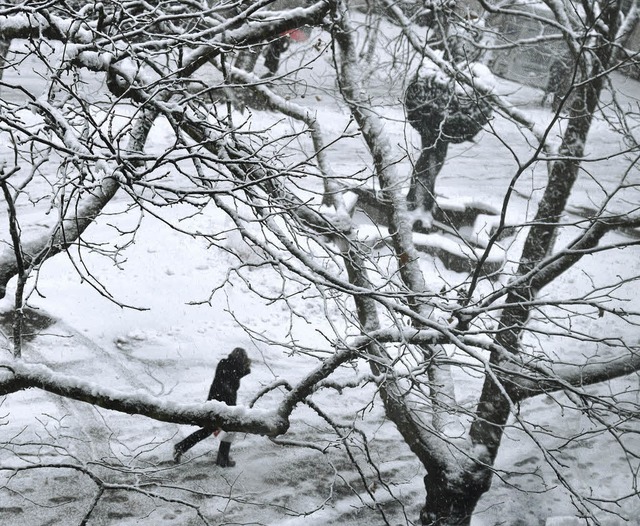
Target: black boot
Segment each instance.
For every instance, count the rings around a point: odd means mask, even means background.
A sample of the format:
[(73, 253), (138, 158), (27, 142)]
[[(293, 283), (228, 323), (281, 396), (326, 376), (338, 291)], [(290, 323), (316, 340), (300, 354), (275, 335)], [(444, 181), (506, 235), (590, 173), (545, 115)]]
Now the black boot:
[(229, 457), (231, 442), (221, 442), (220, 445), (216, 462), (216, 464), (222, 467), (231, 467), (235, 466), (235, 462)]
[(188, 436), (174, 446), (173, 458), (176, 463), (180, 463), (182, 455), (198, 443), (210, 436), (214, 433), (214, 429), (208, 428), (201, 428)]
[(175, 447), (174, 445), (173, 459), (176, 464), (179, 464), (181, 460), (182, 454), (182, 452), (178, 446), (177, 444)]

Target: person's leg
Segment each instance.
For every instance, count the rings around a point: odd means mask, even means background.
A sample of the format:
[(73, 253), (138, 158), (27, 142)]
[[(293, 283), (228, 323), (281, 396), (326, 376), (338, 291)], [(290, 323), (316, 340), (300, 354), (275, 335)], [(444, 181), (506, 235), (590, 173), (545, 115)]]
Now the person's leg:
[(183, 454), (194, 446), (201, 441), (205, 439), (213, 434), (215, 430), (208, 428), (201, 428), (188, 436), (174, 446), (174, 462), (179, 463)]
[(229, 457), (230, 451), (230, 446), (234, 439), (234, 434), (225, 432), (219, 436), (220, 442), (216, 464), (222, 467), (233, 467), (236, 463)]
[(219, 448), (217, 457), (216, 464), (222, 467), (233, 467), (236, 463), (229, 457), (231, 443), (227, 442), (221, 442)]

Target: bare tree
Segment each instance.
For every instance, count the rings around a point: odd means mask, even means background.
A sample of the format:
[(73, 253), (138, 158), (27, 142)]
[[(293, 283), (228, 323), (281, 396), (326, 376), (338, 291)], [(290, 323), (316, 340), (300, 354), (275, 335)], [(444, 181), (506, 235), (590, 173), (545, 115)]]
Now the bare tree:
[[(1, 83), (0, 132), (3, 138), (1, 186), (7, 209), (0, 261), (0, 297), (13, 291), (12, 352), (0, 361), (0, 395), (9, 396), (31, 388), (130, 415), (143, 415), (154, 420), (263, 435), (292, 446), (293, 411), (304, 405), (332, 431), (344, 448), (382, 522), (392, 521), (368, 476), (396, 498), (369, 453), (367, 435), (317, 402), (327, 390), (367, 392), (383, 401), (384, 413), (425, 473), (420, 519), (423, 525), (458, 526), (470, 524), (496, 477), (506, 482), (517, 470), (504, 471), (497, 457), (507, 433), (519, 432), (539, 448), (540, 458), (570, 495), (578, 516), (598, 525), (608, 515), (632, 516), (622, 501), (637, 497), (637, 393), (619, 387), (615, 380), (639, 371), (636, 301), (638, 228), (636, 102), (612, 87), (636, 56), (624, 45), (637, 9), (624, 13), (621, 2), (545, 2), (532, 8), (500, 3), (348, 2), (341, 0), (276, 4), (260, 2), (136, 2), (0, 4), (0, 40), (13, 43)], [(309, 356), (308, 370), (257, 391), (251, 408), (232, 408), (216, 402), (185, 405), (170, 399), (102, 385), (99, 378), (80, 378), (21, 358), (38, 350), (23, 349), (29, 301), (38, 292), (39, 272), (54, 255), (73, 254), (77, 270), (97, 292), (118, 303), (83, 256), (92, 251), (119, 263), (136, 240), (138, 224), (102, 243), (85, 234), (121, 196), (129, 203), (122, 215), (153, 215), (190, 239), (205, 240), (215, 250), (230, 250), (238, 261), (222, 272), (229, 287), (235, 274), (266, 301), (283, 303), (296, 318), (294, 286), (309, 292), (325, 308), (316, 321), (325, 344), (291, 338), (275, 341), (246, 326), (247, 334), (259, 345), (282, 346), (296, 356)], [(591, 431), (558, 431), (557, 440), (570, 445), (593, 433), (608, 433), (628, 463), (630, 482), (626, 495), (587, 494), (573, 484), (561, 448), (546, 440), (551, 433), (525, 413), (524, 402), (542, 395), (590, 419)], [(533, 51), (566, 60), (553, 112), (530, 103), (519, 109), (521, 87), (488, 74), (507, 54)], [(503, 170), (492, 193), (498, 207), (490, 219), (477, 206), (466, 225), (438, 195), (443, 178), (454, 179), (455, 162), (465, 149), (490, 152), (468, 183), (470, 193), (482, 193), (482, 173)], [(161, 495), (134, 484), (117, 485), (86, 464), (42, 462), (29, 467), (9, 463), (4, 469), (16, 473), (38, 468), (74, 470), (93, 480), (96, 490), (80, 523), (87, 524), (107, 491), (134, 491), (155, 499)], [(223, 231), (189, 227), (162, 214), (178, 204), (199, 215), (214, 206), (242, 237), (242, 248), (223, 245)], [(409, 116), (422, 141), (406, 126), (389, 133), (403, 119), (404, 90), (416, 78), (425, 80), (417, 118)], [(348, 109), (352, 119), (338, 134), (323, 129), (322, 104)], [(260, 55), (302, 27), (311, 39), (279, 48), (278, 71)], [(267, 267), (282, 283), (282, 292), (271, 295), (251, 279), (250, 270)], [(590, 134), (595, 125), (617, 138), (612, 150), (590, 152)], [(352, 148), (355, 136), (364, 158), (350, 161), (348, 174), (341, 171), (336, 152)], [(29, 66), (43, 79), (40, 93), (20, 81)], [(611, 254), (623, 254), (628, 267), (615, 274), (605, 272)], [(353, 449), (355, 440), (375, 475), (366, 474)], [(211, 520), (193, 501), (173, 500), (196, 511), (199, 521)], [(371, 372), (353, 376), (347, 371), (360, 362)], [(355, 400), (346, 404), (352, 419), (362, 408)], [(451, 271), (439, 261), (465, 261)], [(468, 144), (481, 134), (490, 144)], [(528, 34), (506, 29), (534, 27)]]

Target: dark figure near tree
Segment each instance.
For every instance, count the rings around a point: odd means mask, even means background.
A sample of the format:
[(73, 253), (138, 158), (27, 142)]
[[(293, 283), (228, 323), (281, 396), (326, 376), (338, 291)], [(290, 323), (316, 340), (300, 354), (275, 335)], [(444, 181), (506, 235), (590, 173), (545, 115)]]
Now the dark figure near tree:
[(267, 68), (268, 72), (261, 76), (263, 78), (269, 78), (275, 76), (279, 67), (281, 56), (289, 47), (290, 43), (290, 40), (288, 36), (284, 36), (275, 40), (268, 45), (264, 53), (264, 66)]
[[(207, 400), (216, 400), (225, 403), (230, 406), (236, 405), (237, 399), (237, 392), (240, 386), (240, 379), (249, 374), (251, 362), (243, 348), (238, 347), (231, 352), (228, 357), (221, 360), (216, 369), (215, 376), (210, 388)], [(174, 461), (179, 463), (183, 454), (201, 441), (212, 435), (218, 435), (220, 429), (204, 427), (191, 434), (174, 446)], [(229, 456), (232, 436), (226, 433), (220, 444), (216, 464), (222, 467), (231, 467), (235, 465)]]
[[(466, 92), (457, 87), (453, 79), (444, 75), (436, 65), (429, 62), (426, 68), (421, 68), (408, 86), (405, 95), (405, 106), (409, 124), (419, 132), (421, 137), (421, 154), (414, 167), (410, 188), (407, 198), (409, 210), (421, 209), (430, 214), (435, 203), (435, 185), (436, 179), (445, 162), (449, 143), (456, 144), (472, 140), (490, 120), (492, 109), (488, 102), (479, 94), (468, 88)], [(476, 69), (470, 68), (474, 77), (480, 70), (477, 64)]]

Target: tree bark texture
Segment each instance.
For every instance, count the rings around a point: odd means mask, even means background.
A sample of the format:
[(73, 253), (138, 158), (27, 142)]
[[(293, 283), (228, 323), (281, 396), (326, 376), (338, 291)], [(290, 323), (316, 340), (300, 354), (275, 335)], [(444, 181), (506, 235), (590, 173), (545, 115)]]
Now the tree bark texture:
[(487, 490), (490, 484), (490, 474), (474, 478), (472, 473), (466, 473), (462, 480), (450, 480), (444, 472), (432, 474), (428, 474), (424, 479), (427, 496), (426, 502), (421, 511), (421, 523), (426, 526), (469, 526), (476, 506), (483, 493)]
[[(558, 159), (553, 162), (548, 181), (535, 218), (525, 241), (518, 271), (518, 276), (532, 275), (509, 294), (499, 324), (499, 330), (495, 339), (496, 343), (514, 355), (520, 353), (520, 341), (532, 309), (529, 302), (535, 298), (539, 291), (534, 282), (537, 267), (552, 252), (559, 225), (561, 215), (564, 210), (578, 175), (587, 139), (603, 86), (602, 72), (609, 67), (615, 36), (615, 23), (611, 23), (611, 34), (599, 38), (599, 46), (583, 51), (576, 64), (584, 81), (575, 88), (576, 92), (571, 103), (566, 128), (558, 154)], [(508, 375), (496, 374), (497, 382), (491, 374), (486, 377), (474, 421), (470, 430), (470, 438), (474, 444), (481, 444), (487, 448), (487, 462), (493, 465), (499, 448), (504, 428), (510, 415), (513, 402), (517, 397), (517, 385), (509, 382)], [(505, 364), (505, 357), (493, 351), (490, 361), (493, 366)], [(610, 21), (617, 19), (618, 7), (612, 6), (605, 15)]]

